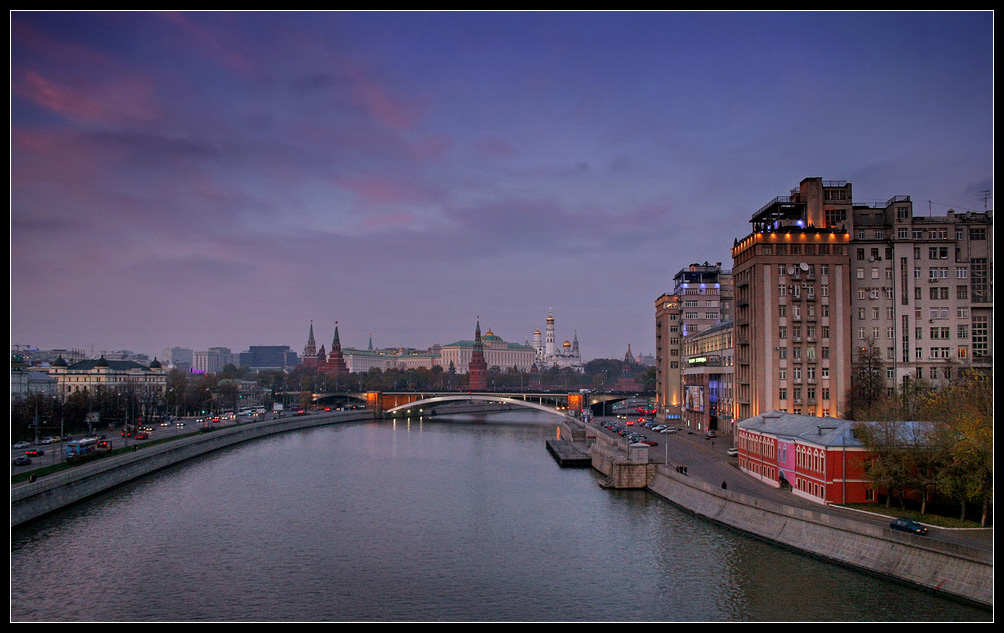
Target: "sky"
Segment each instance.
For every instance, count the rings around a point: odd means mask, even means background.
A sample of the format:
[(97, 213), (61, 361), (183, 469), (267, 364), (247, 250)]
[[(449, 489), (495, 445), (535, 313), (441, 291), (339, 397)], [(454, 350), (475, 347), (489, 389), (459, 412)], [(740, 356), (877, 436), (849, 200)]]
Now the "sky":
[(424, 348), (473, 338), (475, 323), (510, 342), (524, 343), (554, 315), (558, 342), (577, 336), (584, 360), (655, 353), (655, 298), (672, 289), (672, 276), (691, 263), (718, 262), (730, 269), (732, 241), (749, 234), (752, 213), (810, 176), (852, 182), (855, 203), (880, 204), (896, 195), (911, 195), (918, 215), (993, 208), (993, 12), (322, 12), (12, 12), (10, 16), (11, 346), (161, 354), (163, 349), (286, 345), (300, 353), (312, 322), (318, 345), (330, 346), (337, 321), (342, 346)]

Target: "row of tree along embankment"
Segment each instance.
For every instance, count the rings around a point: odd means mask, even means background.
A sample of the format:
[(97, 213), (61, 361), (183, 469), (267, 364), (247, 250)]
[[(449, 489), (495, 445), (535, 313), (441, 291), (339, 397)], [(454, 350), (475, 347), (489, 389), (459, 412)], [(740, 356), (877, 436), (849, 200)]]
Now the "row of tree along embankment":
[(134, 451), (97, 460), (12, 487), (11, 492), (11, 528), (29, 522), (96, 495), (135, 479), (199, 456), (240, 443), (284, 432), (338, 423), (373, 420), (378, 417), (372, 411), (358, 410), (354, 411), (329, 412), (215, 428), (199, 434), (151, 445), (137, 445)]

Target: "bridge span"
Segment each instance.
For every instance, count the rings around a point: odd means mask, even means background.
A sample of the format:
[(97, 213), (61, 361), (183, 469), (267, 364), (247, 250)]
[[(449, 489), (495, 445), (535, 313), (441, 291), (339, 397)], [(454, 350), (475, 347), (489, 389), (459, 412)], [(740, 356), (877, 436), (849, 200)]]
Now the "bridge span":
[(326, 393), (313, 393), (310, 399), (318, 406), (328, 402), (333, 406), (354, 402), (372, 411), (380, 413), (405, 410), (409, 407), (435, 405), (448, 402), (471, 401), (486, 402), (495, 401), (564, 415), (568, 412), (577, 412), (591, 407), (597, 415), (601, 413), (599, 407), (631, 398), (630, 394), (606, 393), (595, 393), (583, 390), (575, 392), (504, 392), (500, 391), (486, 392), (452, 391), (373, 391)]
[(436, 404), (459, 402), (480, 402), (506, 404), (535, 409), (559, 416), (575, 418), (578, 410), (567, 407), (556, 407), (534, 402), (527, 400), (495, 395), (465, 394), (451, 394), (424, 398), (408, 403), (395, 406), (384, 410), (386, 414), (393, 414), (399, 412), (412, 412), (416, 410), (421, 411), (434, 408)]

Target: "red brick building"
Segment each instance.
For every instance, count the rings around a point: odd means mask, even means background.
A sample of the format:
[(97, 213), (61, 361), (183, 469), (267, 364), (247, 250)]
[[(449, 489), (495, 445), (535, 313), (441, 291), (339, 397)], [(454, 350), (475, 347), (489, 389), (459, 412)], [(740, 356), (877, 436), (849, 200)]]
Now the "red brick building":
[(787, 413), (774, 410), (740, 422), (736, 428), (736, 444), (740, 469), (747, 474), (773, 486), (791, 490), (793, 494), (821, 504), (868, 503), (876, 500), (874, 487), (865, 475), (865, 466), (871, 454), (854, 435), (853, 428), (858, 423), (839, 419)]

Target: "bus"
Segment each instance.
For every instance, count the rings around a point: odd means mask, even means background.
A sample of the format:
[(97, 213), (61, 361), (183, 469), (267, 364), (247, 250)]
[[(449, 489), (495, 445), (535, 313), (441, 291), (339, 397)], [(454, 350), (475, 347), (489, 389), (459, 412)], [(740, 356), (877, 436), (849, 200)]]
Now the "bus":
[(99, 442), (98, 438), (89, 437), (80, 440), (68, 442), (65, 446), (66, 456), (67, 460), (81, 458), (95, 451)]

